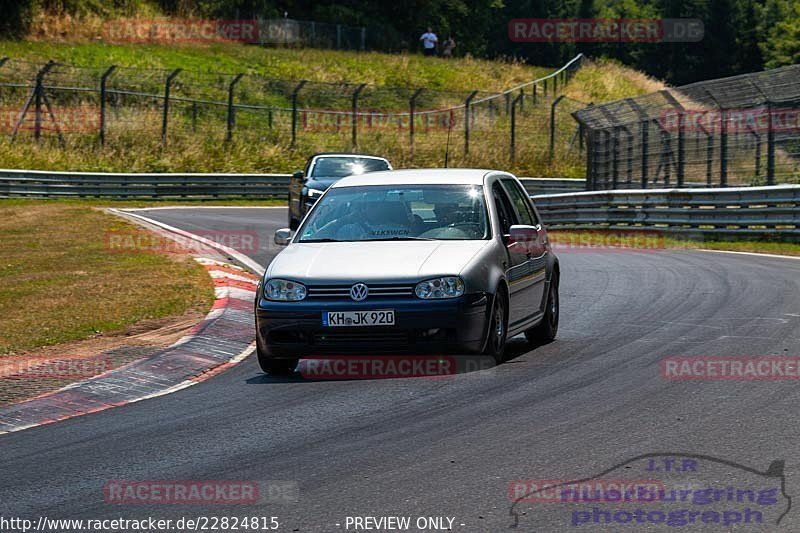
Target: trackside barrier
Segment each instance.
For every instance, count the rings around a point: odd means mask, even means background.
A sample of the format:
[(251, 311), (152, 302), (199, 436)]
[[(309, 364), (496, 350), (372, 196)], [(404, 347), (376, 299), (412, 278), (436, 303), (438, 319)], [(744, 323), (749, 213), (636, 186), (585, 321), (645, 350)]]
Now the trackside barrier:
[[(56, 198), (60, 197), (126, 199), (198, 199), (231, 198), (242, 199), (287, 198), (290, 174), (248, 174), (152, 173), (96, 173), (16, 170), (0, 169), (0, 198), (23, 197)], [(541, 194), (567, 192), (585, 189), (585, 180), (573, 180), (550, 178), (521, 178), (529, 194)]]
[(630, 230), (643, 229), (711, 237), (715, 235), (761, 238), (779, 238), (785, 240), (800, 241), (800, 185), (783, 185), (779, 186), (730, 188), (620, 190), (549, 195), (534, 195), (533, 199), (548, 229), (611, 229)]
[(0, 169), (0, 197), (79, 198), (142, 199), (166, 200), (171, 199), (199, 199), (230, 198), (243, 199), (284, 198), (288, 197), (289, 174), (258, 174), (140, 173), (132, 174), (36, 171)]

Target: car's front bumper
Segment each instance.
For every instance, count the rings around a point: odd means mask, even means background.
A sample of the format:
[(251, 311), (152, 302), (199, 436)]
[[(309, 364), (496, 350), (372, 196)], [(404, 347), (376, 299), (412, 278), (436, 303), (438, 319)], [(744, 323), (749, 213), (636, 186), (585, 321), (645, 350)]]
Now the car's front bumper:
[[(481, 351), (486, 330), (490, 296), (483, 293), (476, 293), (449, 300), (421, 300), (414, 298), (371, 298), (364, 302), (312, 299), (299, 302), (275, 302), (260, 298), (256, 302), (256, 327), (260, 349), (269, 357), (299, 357), (330, 354), (440, 354), (477, 353)], [(328, 311), (384, 310), (393, 308), (395, 315), (395, 326), (340, 327), (322, 326), (322, 313)]]

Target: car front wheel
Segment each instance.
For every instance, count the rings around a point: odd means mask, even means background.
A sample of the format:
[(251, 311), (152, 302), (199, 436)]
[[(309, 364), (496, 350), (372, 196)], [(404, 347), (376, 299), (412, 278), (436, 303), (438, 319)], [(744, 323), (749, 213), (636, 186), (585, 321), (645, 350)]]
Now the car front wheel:
[(259, 365), (263, 372), (274, 376), (281, 375), (287, 375), (294, 372), (298, 363), (298, 359), (280, 359), (269, 357), (264, 353), (260, 346), (260, 343), (257, 339), (256, 346), (256, 352)]
[(492, 311), (490, 315), (488, 332), (484, 350), (484, 354), (493, 357), (496, 364), (502, 363), (505, 355), (505, 348), (507, 333), (507, 298), (503, 292), (499, 291), (493, 299)]

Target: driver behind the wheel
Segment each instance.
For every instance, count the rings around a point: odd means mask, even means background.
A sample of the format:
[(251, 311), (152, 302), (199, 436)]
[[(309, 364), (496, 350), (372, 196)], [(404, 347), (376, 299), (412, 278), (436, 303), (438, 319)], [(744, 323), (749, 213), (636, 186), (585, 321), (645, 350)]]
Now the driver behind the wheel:
[(433, 205), (435, 206), (433, 210), (440, 227), (446, 227), (457, 222), (459, 213), (459, 207), (457, 203), (447, 202), (439, 202)]

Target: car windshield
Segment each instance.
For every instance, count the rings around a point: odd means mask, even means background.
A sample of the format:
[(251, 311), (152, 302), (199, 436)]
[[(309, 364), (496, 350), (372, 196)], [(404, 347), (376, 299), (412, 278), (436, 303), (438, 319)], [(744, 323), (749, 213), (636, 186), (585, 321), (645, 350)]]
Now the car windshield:
[(395, 185), (391, 186), (363, 186), (334, 188), (329, 190), (316, 205), (299, 231), (299, 242), (362, 241), (389, 240), (471, 240), (488, 239), (490, 234), (482, 187), (470, 185)]
[(338, 178), (370, 172), (389, 170), (390, 166), (386, 160), (373, 158), (363, 158), (347, 156), (339, 156), (329, 157), (319, 157), (315, 160), (309, 177), (323, 177)]

